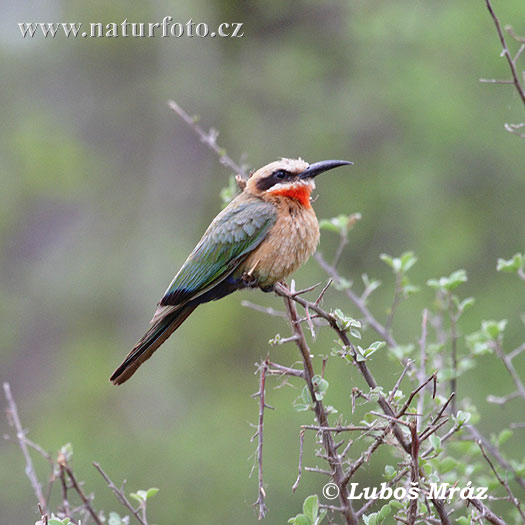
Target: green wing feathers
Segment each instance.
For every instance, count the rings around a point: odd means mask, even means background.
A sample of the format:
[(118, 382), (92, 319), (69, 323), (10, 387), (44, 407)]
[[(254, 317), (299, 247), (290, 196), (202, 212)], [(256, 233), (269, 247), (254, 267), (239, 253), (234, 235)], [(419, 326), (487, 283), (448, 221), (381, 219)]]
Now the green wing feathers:
[(273, 205), (258, 199), (240, 201), (239, 196), (215, 218), (168, 288), (160, 303), (161, 306), (182, 304), (200, 295), (229, 275), (242, 261), (253, 250), (261, 243), (276, 220), (276, 212)]
[(149, 358), (162, 343), (178, 328), (197, 306), (198, 301), (192, 301), (224, 280), (264, 239), (276, 220), (276, 212), (273, 206), (257, 198), (248, 197), (241, 195), (235, 199), (213, 221), (170, 285), (162, 299), (151, 323), (151, 327), (135, 346), (110, 378), (114, 384), (121, 384), (132, 376), (140, 365)]

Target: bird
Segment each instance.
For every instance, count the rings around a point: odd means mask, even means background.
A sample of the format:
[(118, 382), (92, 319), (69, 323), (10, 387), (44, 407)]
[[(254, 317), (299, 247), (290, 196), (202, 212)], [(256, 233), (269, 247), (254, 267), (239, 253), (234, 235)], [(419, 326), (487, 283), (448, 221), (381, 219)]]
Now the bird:
[(354, 164), (344, 160), (328, 160), (309, 164), (300, 158), (294, 159), (282, 158), (258, 169), (247, 180), (243, 189), (213, 220), (170, 284), (158, 304), (149, 328), (110, 377), (112, 384), (120, 385), (129, 379), (136, 371), (167, 339), (187, 318), (201, 304), (219, 299), (237, 290), (245, 288), (259, 288), (266, 293), (272, 291), (275, 284), (283, 280), (299, 268), (316, 250), (320, 235), (318, 222), (311, 204), (311, 194), (315, 187), (314, 179), (317, 175), (341, 166)]

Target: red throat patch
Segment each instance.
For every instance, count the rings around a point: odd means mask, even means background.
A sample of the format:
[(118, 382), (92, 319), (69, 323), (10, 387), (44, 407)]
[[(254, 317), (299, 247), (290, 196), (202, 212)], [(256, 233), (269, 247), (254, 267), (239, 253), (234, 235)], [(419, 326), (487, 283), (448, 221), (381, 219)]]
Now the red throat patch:
[(303, 207), (310, 208), (311, 206), (310, 201), (310, 197), (312, 189), (307, 185), (300, 184), (302, 185), (297, 185), (287, 188), (283, 188), (273, 191), (268, 192), (273, 196), (281, 196), (296, 200), (300, 202)]

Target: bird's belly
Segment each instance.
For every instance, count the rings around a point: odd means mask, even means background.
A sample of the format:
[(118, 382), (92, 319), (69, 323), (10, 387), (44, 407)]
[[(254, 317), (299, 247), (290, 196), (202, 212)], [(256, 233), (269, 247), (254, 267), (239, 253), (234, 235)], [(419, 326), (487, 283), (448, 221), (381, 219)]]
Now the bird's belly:
[(268, 287), (285, 278), (296, 270), (314, 253), (319, 241), (319, 228), (316, 216), (312, 208), (304, 208), (296, 206), (288, 208), (286, 213), (280, 213), (278, 219), (266, 238), (257, 249), (252, 252), (243, 265), (243, 271), (253, 276), (261, 287)]

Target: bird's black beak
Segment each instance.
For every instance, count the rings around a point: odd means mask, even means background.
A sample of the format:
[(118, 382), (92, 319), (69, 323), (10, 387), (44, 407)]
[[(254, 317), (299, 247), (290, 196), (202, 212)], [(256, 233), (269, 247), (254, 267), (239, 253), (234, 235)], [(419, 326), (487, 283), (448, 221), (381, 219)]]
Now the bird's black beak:
[(342, 160), (328, 160), (324, 161), (321, 161), (310, 165), (306, 170), (299, 174), (299, 178), (303, 179), (308, 178), (312, 178), (324, 172), (335, 168), (340, 166), (347, 165), (352, 165), (353, 162)]

